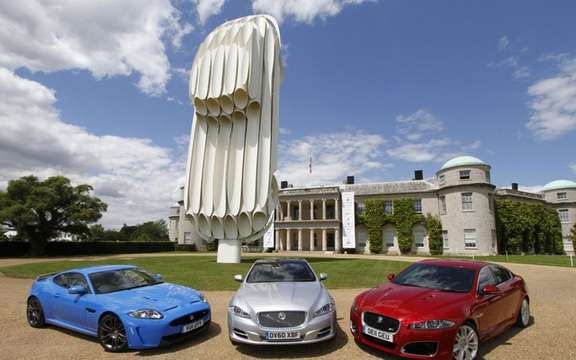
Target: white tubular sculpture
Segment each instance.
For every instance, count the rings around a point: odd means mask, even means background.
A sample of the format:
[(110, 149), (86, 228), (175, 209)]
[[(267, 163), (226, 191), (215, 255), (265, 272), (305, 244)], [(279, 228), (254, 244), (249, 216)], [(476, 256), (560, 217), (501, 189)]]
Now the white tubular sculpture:
[(208, 241), (219, 240), (217, 262), (239, 263), (241, 240), (249, 241), (261, 237), (273, 221), (273, 211), (276, 207), (278, 187), (275, 178), (279, 112), (279, 87), (283, 72), (280, 53), (280, 36), (277, 22), (270, 16), (258, 15), (238, 19), (224, 23), (209, 34), (198, 49), (191, 71), (190, 96), (195, 108), (185, 190), (184, 203), (187, 213), (192, 216), (199, 235)]

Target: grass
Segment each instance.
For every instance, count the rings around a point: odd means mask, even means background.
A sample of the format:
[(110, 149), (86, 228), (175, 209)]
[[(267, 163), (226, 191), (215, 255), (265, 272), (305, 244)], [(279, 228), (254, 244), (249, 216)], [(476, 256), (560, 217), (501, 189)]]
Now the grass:
[[(241, 264), (218, 264), (213, 256), (164, 256), (160, 257), (149, 257), (126, 259), (119, 258), (99, 261), (57, 261), (27, 264), (0, 268), (0, 272), (7, 276), (22, 278), (33, 278), (41, 274), (88, 266), (110, 264), (129, 264), (139, 266), (153, 273), (160, 273), (166, 281), (193, 287), (200, 290), (237, 290), (238, 284), (232, 279), (235, 274), (245, 274), (256, 257), (243, 258)], [(328, 288), (365, 288), (374, 287), (387, 281), (386, 275), (392, 272), (397, 273), (410, 264), (406, 262), (360, 259), (312, 258), (306, 258), (317, 273), (324, 272), (330, 274), (325, 283)]]
[[(494, 256), (475, 256), (474, 260), (494, 262), (528, 264), (567, 267), (571, 267), (570, 257), (563, 255), (496, 255)], [(432, 257), (439, 258), (469, 259), (473, 258), (470, 256), (445, 256), (441, 255)], [(574, 266), (576, 266), (576, 258), (574, 258)]]

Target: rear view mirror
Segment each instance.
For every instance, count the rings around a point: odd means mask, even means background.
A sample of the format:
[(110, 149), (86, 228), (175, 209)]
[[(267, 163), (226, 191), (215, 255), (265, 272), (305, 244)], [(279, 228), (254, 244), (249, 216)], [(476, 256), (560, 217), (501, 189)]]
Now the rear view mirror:
[(394, 280), (395, 276), (395, 274), (393, 273), (389, 273), (387, 276), (388, 281), (390, 281), (390, 282)]
[(320, 273), (319, 276), (320, 281), (324, 281), (324, 280), (328, 279), (328, 274), (326, 273)]
[(154, 279), (157, 281), (159, 281), (159, 282), (163, 280), (163, 278), (161, 274), (158, 273), (154, 275)]
[(77, 285), (70, 287), (68, 290), (69, 294), (82, 295), (87, 293), (88, 291), (81, 285)]
[(241, 283), (242, 281), (243, 283), (243, 279), (242, 275), (238, 274), (237, 273), (234, 277), (234, 280)]
[(500, 289), (497, 287), (493, 285), (487, 285), (482, 288), (481, 293), (487, 295), (492, 295), (500, 293)]

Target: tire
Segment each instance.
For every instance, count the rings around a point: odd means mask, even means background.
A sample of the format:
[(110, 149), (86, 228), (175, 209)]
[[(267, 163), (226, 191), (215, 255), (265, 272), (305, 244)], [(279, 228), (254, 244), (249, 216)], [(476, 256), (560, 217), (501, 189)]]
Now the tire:
[(530, 322), (530, 311), (529, 302), (527, 298), (524, 298), (521, 303), (520, 306), (518, 313), (518, 316), (516, 320), (516, 326), (521, 328), (525, 328), (529, 326)]
[(38, 298), (33, 296), (28, 299), (27, 306), (27, 320), (30, 326), (37, 328), (41, 328), (45, 326), (45, 318), (42, 306)]
[(128, 343), (125, 329), (122, 322), (119, 317), (110, 313), (103, 316), (99, 322), (98, 331), (98, 340), (106, 352), (121, 352), (128, 349)]
[(468, 323), (466, 323), (459, 327), (458, 331), (455, 337), (453, 349), (453, 359), (458, 360), (473, 360), (477, 359), (479, 351), (479, 339), (478, 334), (474, 326)]

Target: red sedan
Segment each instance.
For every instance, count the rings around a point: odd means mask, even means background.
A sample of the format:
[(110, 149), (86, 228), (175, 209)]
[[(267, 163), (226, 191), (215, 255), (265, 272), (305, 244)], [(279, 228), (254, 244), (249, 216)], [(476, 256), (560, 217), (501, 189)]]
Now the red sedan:
[(424, 358), (470, 360), (477, 359), (480, 342), (499, 334), (514, 324), (521, 327), (527, 327), (530, 321), (529, 298), (524, 280), (502, 266), (488, 263), (462, 260), (425, 260), (409, 266), (396, 276), (392, 273), (388, 277), (390, 282), (380, 287), (365, 291), (356, 297), (351, 309), (350, 318), (350, 328), (356, 342), (390, 353), (412, 359), (420, 359)]

